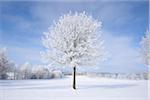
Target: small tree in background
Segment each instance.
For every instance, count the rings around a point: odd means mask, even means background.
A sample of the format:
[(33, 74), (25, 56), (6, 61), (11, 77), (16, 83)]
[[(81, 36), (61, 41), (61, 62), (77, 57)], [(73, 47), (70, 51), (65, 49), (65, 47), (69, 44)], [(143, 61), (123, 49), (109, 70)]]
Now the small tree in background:
[(20, 66), (20, 68), (19, 72), (22, 79), (29, 79), (31, 76), (31, 65), (27, 62), (25, 63), (24, 64)]
[[(141, 51), (142, 57), (144, 64), (148, 66), (149, 69), (150, 67), (150, 32), (148, 31), (144, 34), (146, 35), (142, 38), (141, 45)], [(150, 79), (150, 74), (148, 73), (144, 73), (143, 76), (144, 74), (144, 79)]]
[(9, 74), (7, 73), (12, 71), (14, 66), (16, 65), (8, 59), (6, 55), (6, 48), (0, 48), (0, 79), (7, 79), (8, 75)]
[(49, 62), (53, 61), (63, 65), (69, 66), (73, 67), (73, 88), (76, 89), (76, 67), (79, 66), (88, 66), (95, 65), (97, 61), (105, 60), (104, 59), (104, 54), (103, 41), (101, 38), (101, 33), (99, 32), (101, 28), (101, 22), (98, 21), (93, 19), (91, 16), (89, 16), (83, 12), (84, 13), (76, 13), (74, 14), (70, 13), (60, 17), (57, 23), (53, 23), (55, 24), (50, 28), (49, 27), (49, 31), (44, 33), (43, 44), (46, 48), (47, 49), (45, 53), (44, 51), (42, 54), (46, 61)]
[(34, 76), (35, 74), (36, 79), (45, 79), (52, 78), (48, 75), (50, 75), (50, 73), (48, 69), (41, 65), (36, 65), (33, 69), (33, 71), (32, 69)]
[(144, 34), (146, 35), (142, 38), (141, 45), (141, 52), (143, 60), (146, 65), (150, 67), (150, 32), (148, 31)]

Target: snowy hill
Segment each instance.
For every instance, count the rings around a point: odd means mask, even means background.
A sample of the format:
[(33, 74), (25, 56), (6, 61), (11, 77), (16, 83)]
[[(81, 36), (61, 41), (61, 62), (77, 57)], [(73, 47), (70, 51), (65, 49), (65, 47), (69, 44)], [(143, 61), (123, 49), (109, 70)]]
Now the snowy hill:
[(62, 79), (41, 80), (0, 80), (0, 100), (148, 100), (148, 80), (131, 80), (111, 79), (105, 78), (91, 77), (81, 76), (77, 76), (77, 90), (73, 90), (71, 85), (72, 81), (72, 77), (69, 76)]

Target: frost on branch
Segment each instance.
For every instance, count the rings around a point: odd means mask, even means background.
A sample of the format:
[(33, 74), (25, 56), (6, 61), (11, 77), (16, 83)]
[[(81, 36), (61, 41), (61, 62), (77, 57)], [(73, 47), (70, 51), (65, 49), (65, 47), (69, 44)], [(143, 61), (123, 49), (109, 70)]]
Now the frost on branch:
[(143, 60), (146, 65), (150, 66), (150, 32), (148, 31), (144, 34), (146, 35), (142, 38), (141, 45), (141, 51)]
[(103, 45), (103, 41), (101, 37), (101, 31), (100, 33), (101, 26), (101, 22), (98, 21), (93, 19), (90, 15), (89, 17), (85, 12), (81, 13), (76, 13), (74, 14), (70, 13), (60, 17), (57, 23), (53, 23), (55, 24), (53, 26), (49, 28), (49, 31), (44, 33), (43, 42), (43, 44), (47, 50), (44, 52), (42, 52), (42, 56), (44, 57), (44, 61), (50, 63), (53, 61), (60, 64), (72, 66), (87, 66), (91, 65), (96, 64), (96, 62), (104, 60), (104, 56), (105, 54)]

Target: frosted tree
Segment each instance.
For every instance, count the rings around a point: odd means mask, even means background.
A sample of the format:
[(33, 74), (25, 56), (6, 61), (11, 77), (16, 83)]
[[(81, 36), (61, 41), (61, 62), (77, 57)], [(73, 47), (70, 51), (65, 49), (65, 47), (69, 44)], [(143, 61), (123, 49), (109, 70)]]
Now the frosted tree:
[(150, 32), (148, 31), (144, 34), (146, 35), (142, 38), (141, 45), (141, 51), (143, 60), (146, 65), (150, 67)]
[(12, 71), (12, 70), (15, 65), (15, 64), (8, 59), (6, 55), (6, 48), (0, 48), (0, 79), (6, 79), (8, 77), (7, 73)]
[(44, 79), (51, 78), (50, 73), (49, 75), (49, 70), (43, 66), (41, 65), (36, 65), (33, 69), (32, 71), (36, 78), (39, 79)]
[(60, 64), (73, 67), (73, 88), (76, 89), (76, 67), (79, 66), (89, 66), (97, 64), (98, 61), (100, 61), (104, 60), (104, 52), (103, 41), (101, 37), (101, 31), (100, 33), (101, 26), (101, 22), (98, 21), (93, 19), (92, 17), (87, 15), (85, 12), (81, 13), (77, 13), (77, 11), (75, 14), (69, 13), (60, 17), (58, 21), (59, 22), (54, 22), (54, 26), (50, 27), (48, 32), (44, 32), (43, 43), (47, 50), (44, 52), (42, 54), (45, 59), (44, 60), (49, 63), (53, 61)]
[(20, 75), (20, 76), (22, 79), (26, 79), (30, 78), (31, 74), (31, 64), (30, 66), (29, 62), (28, 62), (24, 63), (24, 64), (20, 66), (20, 71), (19, 69)]

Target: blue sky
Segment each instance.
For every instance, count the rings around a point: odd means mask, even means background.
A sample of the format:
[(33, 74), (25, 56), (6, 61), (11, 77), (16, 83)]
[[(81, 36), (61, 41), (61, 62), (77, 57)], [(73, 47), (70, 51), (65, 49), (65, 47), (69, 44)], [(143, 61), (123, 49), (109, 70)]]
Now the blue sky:
[(42, 45), (41, 41), (42, 33), (48, 31), (48, 27), (52, 26), (53, 21), (58, 19), (62, 15), (70, 11), (75, 12), (75, 11), (82, 12), (84, 11), (93, 16), (93, 18), (100, 20), (103, 24), (102, 30), (105, 41), (106, 48), (109, 52), (111, 56), (106, 62), (102, 63), (98, 69), (103, 72), (142, 72), (147, 70), (146, 66), (143, 65), (139, 56), (139, 47), (140, 47), (139, 43), (142, 37), (149, 26), (148, 19), (149, 5), (148, 1), (138, 0), (140, 1), (93, 1), (83, 2), (79, 1), (75, 2), (61, 1), (62, 2), (46, 1), (41, 2), (29, 1), (20, 2), (18, 1), (14, 2), (5, 1), (7, 2), (1, 1), (0, 4), (0, 47), (8, 47), (8, 55), (11, 60), (18, 64), (21, 64), (27, 61), (33, 64), (40, 64), (42, 63), (40, 55), (40, 51), (46, 50)]

